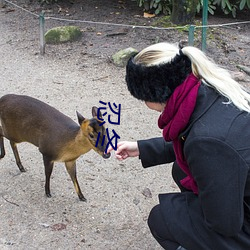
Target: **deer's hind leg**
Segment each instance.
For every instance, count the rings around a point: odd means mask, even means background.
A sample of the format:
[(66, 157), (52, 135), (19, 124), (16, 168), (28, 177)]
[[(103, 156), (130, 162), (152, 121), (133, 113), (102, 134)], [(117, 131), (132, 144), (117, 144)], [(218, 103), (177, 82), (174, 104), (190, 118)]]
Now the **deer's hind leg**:
[(50, 178), (53, 170), (54, 162), (50, 159), (51, 158), (45, 155), (43, 155), (43, 158), (45, 170), (45, 178), (46, 176), (45, 185), (45, 192), (47, 197), (51, 197), (50, 186)]
[(15, 142), (10, 140), (10, 144), (13, 151), (15, 157), (16, 163), (18, 167), (21, 172), (25, 172), (26, 171), (23, 166), (20, 159), (16, 144)]
[(0, 159), (2, 159), (5, 155), (4, 141), (2, 128), (0, 125), (0, 148), (1, 152), (0, 155)]
[(76, 172), (76, 163), (75, 161), (71, 161), (69, 162), (65, 162), (65, 165), (68, 172), (70, 176), (72, 181), (73, 181), (74, 186), (80, 200), (82, 201), (86, 201), (86, 199), (82, 193), (77, 179)]

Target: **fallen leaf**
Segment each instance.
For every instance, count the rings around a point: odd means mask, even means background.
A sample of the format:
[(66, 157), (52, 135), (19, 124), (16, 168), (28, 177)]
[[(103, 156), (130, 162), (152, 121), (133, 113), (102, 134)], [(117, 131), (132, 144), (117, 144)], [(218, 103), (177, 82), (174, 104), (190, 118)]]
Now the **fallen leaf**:
[(144, 13), (143, 17), (146, 18), (151, 18), (155, 17), (155, 14), (152, 14), (144, 12)]
[(66, 224), (60, 223), (56, 224), (55, 224), (51, 226), (52, 230), (55, 231), (60, 231), (66, 229)]

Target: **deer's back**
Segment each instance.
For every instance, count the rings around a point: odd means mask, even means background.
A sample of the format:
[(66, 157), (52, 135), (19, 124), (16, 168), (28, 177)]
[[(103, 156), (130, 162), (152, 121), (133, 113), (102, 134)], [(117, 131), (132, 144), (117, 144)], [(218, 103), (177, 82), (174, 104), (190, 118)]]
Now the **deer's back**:
[(76, 133), (79, 127), (74, 121), (59, 111), (47, 104), (43, 102), (28, 96), (20, 95), (9, 94), (4, 96), (0, 98), (0, 115), (1, 123), (3, 131), (5, 137), (14, 141), (17, 142), (27, 141), (39, 147), (42, 142), (47, 140), (55, 144), (57, 140), (70, 140), (66, 137), (72, 137), (72, 134)]

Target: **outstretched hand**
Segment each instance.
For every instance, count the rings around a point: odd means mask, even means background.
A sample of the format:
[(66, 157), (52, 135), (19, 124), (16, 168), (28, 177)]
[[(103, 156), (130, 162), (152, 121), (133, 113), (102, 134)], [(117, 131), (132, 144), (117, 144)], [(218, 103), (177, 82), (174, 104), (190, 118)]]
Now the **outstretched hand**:
[[(139, 156), (139, 151), (137, 142), (122, 141), (117, 144), (117, 150), (115, 151), (115, 155), (118, 160), (123, 160), (129, 157), (134, 157)], [(110, 152), (114, 149), (111, 147), (109, 147), (107, 151), (108, 154)]]

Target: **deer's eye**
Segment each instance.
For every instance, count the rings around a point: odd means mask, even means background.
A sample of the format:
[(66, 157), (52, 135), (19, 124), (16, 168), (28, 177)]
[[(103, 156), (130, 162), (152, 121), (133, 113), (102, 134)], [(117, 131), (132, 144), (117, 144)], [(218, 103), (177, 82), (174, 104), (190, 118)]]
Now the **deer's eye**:
[(92, 140), (94, 137), (94, 135), (90, 133), (89, 136)]

